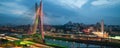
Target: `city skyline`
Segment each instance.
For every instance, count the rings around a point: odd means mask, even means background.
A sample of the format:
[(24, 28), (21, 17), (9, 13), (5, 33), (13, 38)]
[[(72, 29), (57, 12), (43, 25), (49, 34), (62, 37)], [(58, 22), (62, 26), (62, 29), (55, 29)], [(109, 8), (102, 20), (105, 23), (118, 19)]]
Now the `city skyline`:
[[(101, 19), (103, 19), (105, 23), (105, 24), (120, 25), (119, 19), (120, 17), (120, 13), (119, 15), (120, 9), (120, 2), (119, 0), (113, 1), (115, 0), (75, 0), (77, 1), (71, 0), (43, 0), (43, 5), (44, 5), (43, 7), (44, 17), (45, 15), (44, 19), (44, 23), (47, 24), (64, 24), (68, 22), (69, 21), (81, 23), (90, 24), (94, 24), (101, 21)], [(7, 0), (1, 0), (0, 3), (0, 16), (1, 20), (0, 18), (1, 23), (0, 24), (5, 24), (9, 23), (18, 24), (31, 24), (34, 19), (35, 7), (35, 3), (41, 1), (39, 0), (28, 0), (30, 1), (24, 0), (13, 0), (15, 1)]]
[(115, 0), (1, 0), (0, 3), (0, 43), (0, 47), (21, 48), (119, 48), (120, 42), (120, 24), (119, 20), (120, 13), (119, 15), (120, 9), (120, 2), (119, 0), (113, 1)]

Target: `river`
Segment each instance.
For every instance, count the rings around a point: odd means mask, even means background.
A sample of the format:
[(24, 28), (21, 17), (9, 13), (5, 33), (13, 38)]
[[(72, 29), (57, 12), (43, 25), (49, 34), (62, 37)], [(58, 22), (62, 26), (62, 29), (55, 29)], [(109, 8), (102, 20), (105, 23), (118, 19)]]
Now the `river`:
[(57, 45), (62, 46), (69, 48), (113, 48), (111, 47), (98, 45), (87, 44), (74, 42), (65, 41), (53, 39), (45, 39), (46, 43), (49, 43)]

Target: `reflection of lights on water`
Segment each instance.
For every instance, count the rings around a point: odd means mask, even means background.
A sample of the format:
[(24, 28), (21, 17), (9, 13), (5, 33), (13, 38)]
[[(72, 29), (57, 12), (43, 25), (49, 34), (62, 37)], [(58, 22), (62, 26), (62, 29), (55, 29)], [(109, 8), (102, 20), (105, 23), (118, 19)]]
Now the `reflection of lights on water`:
[(75, 42), (71, 42), (74, 44), (75, 44)]
[(72, 42), (72, 44), (71, 48), (74, 48), (75, 46), (74, 47), (75, 43), (76, 42)]
[(68, 41), (65, 42), (68, 43)]
[(52, 40), (55, 41), (55, 39)]
[(61, 39), (60, 42), (62, 42)]

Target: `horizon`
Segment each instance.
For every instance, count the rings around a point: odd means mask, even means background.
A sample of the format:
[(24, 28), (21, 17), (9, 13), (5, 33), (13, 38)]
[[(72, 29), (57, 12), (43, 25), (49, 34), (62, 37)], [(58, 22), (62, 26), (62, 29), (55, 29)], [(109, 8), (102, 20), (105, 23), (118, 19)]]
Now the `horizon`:
[[(9, 23), (5, 23), (7, 24), (0, 24), (0, 26), (9, 25), (13, 25), (17, 26), (22, 25), (33, 25), (33, 23), (31, 24), (15, 24), (11, 23), (13, 24)], [(97, 23), (101, 23), (99, 22), (88, 24), (75, 22), (73, 22), (71, 23), (75, 23), (87, 25), (96, 25)], [(44, 25), (64, 25), (70, 22), (69, 20), (67, 23), (61, 24), (45, 24), (44, 22)], [(112, 25), (117, 26), (114, 24), (103, 24), (105, 25), (109, 25), (107, 26)], [(120, 26), (119, 24), (118, 26)]]

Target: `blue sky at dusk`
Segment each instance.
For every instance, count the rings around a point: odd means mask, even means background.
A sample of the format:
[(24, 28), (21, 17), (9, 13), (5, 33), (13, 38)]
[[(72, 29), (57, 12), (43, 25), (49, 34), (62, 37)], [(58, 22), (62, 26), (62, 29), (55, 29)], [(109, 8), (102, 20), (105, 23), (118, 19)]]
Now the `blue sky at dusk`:
[[(47, 24), (64, 24), (68, 22), (69, 21), (81, 23), (90, 24), (95, 24), (96, 22), (100, 22), (102, 18), (103, 19), (104, 19), (105, 24), (120, 25), (120, 0), (43, 0), (43, 5), (44, 19), (44, 23)], [(38, 3), (41, 1), (39, 0), (0, 0), (0, 24), (32, 24), (34, 19), (35, 9), (35, 5), (36, 1)]]

